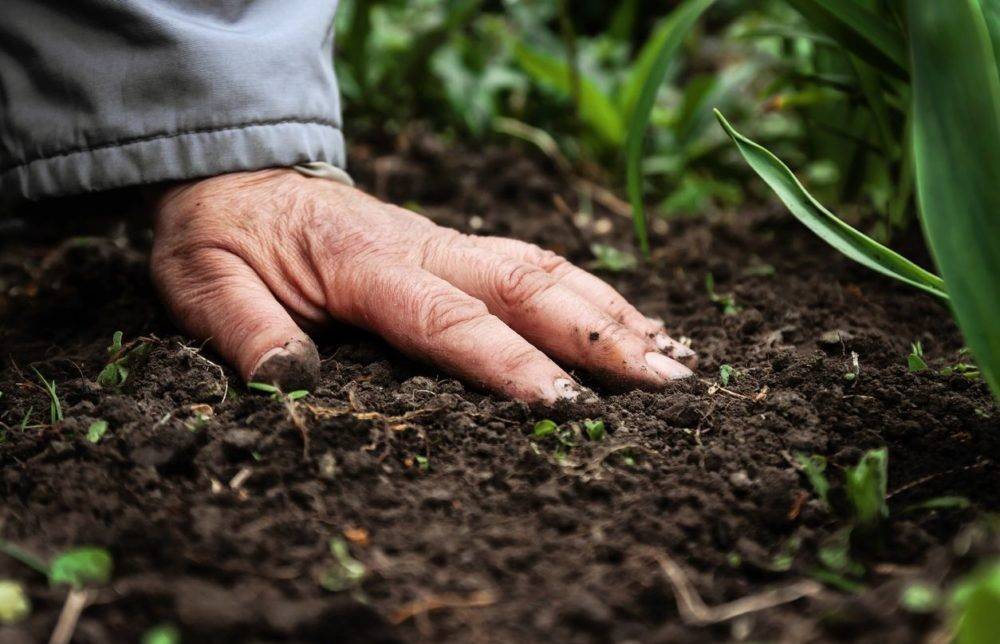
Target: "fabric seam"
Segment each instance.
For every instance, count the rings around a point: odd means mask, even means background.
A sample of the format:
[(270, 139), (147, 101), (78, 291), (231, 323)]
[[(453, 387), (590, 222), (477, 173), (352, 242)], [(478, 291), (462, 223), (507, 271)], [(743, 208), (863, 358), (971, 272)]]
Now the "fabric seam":
[(340, 126), (332, 121), (321, 119), (278, 119), (266, 121), (253, 121), (240, 124), (188, 130), (178, 132), (149, 135), (67, 150), (18, 162), (14, 164), (0, 167), (0, 175), (4, 175), (30, 164), (83, 153), (118, 147), (123, 147), (131, 144), (176, 138), (187, 135), (204, 134), (257, 127), (291, 124), (320, 125), (333, 128), (340, 131)]

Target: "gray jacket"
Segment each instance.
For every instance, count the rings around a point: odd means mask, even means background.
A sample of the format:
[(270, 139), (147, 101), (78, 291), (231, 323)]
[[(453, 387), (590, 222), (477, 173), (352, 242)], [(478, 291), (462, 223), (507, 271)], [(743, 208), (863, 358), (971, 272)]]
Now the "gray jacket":
[(337, 0), (0, 0), (0, 200), (7, 202), (42, 199), (168, 180), (188, 179), (235, 171), (319, 161), (343, 167), (345, 163), (338, 90), (333, 68), (333, 22)]

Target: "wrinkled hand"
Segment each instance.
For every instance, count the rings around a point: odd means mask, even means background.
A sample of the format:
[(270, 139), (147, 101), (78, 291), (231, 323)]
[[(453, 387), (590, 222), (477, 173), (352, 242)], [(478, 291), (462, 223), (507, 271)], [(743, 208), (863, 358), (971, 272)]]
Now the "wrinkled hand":
[(552, 358), (623, 384), (653, 388), (692, 374), (679, 360), (690, 362), (695, 354), (663, 333), (662, 325), (643, 316), (607, 284), (550, 252), (517, 240), (462, 235), (406, 210), (379, 201), (352, 187), (302, 176), (291, 170), (267, 170), (224, 175), (167, 189), (158, 203), (151, 266), (153, 278), (170, 312), (187, 333), (206, 340), (248, 380), (272, 382), (285, 389), (314, 385), (320, 364), (316, 347), (302, 329), (333, 319), (370, 330), (410, 356), (426, 360), (472, 383), (532, 403), (576, 398), (582, 390)]

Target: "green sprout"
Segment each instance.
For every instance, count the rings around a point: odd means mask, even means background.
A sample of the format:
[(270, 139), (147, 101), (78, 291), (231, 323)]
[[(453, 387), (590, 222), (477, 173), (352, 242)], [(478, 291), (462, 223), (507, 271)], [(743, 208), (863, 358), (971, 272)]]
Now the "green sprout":
[(532, 434), (532, 438), (539, 439), (554, 435), (558, 427), (558, 425), (553, 421), (546, 418), (535, 423)]
[(273, 385), (261, 382), (249, 382), (247, 385), (248, 388), (270, 394), (272, 399), (278, 401), (285, 400), (292, 401), (296, 401), (310, 394), (309, 390), (295, 390), (285, 394), (277, 387)]
[(59, 554), (48, 563), (16, 545), (0, 538), (0, 552), (16, 560), (48, 578), (51, 587), (66, 584), (78, 590), (87, 585), (98, 585), (105, 584), (110, 580), (113, 564), (112, 556), (102, 548), (87, 546), (70, 549)]
[(850, 370), (843, 374), (843, 379), (849, 383), (855, 383), (860, 375), (860, 368), (859, 357), (856, 352), (852, 351), (851, 354), (851, 359)]
[(916, 373), (924, 371), (928, 369), (928, 366), (925, 360), (922, 346), (920, 340), (911, 345), (911, 352), (907, 357), (908, 368), (910, 373)]
[(724, 315), (736, 315), (742, 310), (736, 303), (733, 294), (718, 294), (715, 290), (715, 283), (713, 274), (710, 272), (706, 274), (705, 281), (706, 290), (711, 302), (717, 305)]
[(623, 272), (633, 270), (637, 265), (637, 258), (632, 254), (606, 244), (594, 243), (589, 247), (595, 258), (592, 267), (599, 270), (605, 270), (611, 272)]
[(826, 458), (820, 455), (816, 455), (808, 456), (802, 453), (796, 453), (795, 458), (798, 465), (805, 475), (817, 496), (822, 500), (824, 504), (828, 504), (828, 494), (830, 489), (830, 485), (826, 477), (825, 472), (827, 462)]
[(43, 385), (50, 398), (50, 424), (54, 425), (63, 420), (63, 414), (61, 405), (57, 393), (55, 380), (49, 381), (45, 379), (37, 369), (33, 368), (37, 376)]
[(720, 381), (723, 386), (728, 386), (731, 379), (737, 378), (740, 374), (732, 365), (726, 364), (720, 365), (719, 374)]
[(320, 582), (324, 589), (334, 592), (339, 592), (357, 587), (364, 578), (367, 572), (364, 564), (351, 556), (347, 543), (339, 537), (329, 539), (329, 549), (334, 559), (334, 563), (326, 572)]
[(928, 584), (920, 582), (915, 582), (907, 585), (900, 596), (900, 605), (906, 610), (912, 613), (923, 614), (932, 613), (939, 607), (941, 600), (940, 593), (937, 588)]
[(591, 441), (600, 441), (604, 439), (606, 435), (605, 425), (603, 420), (588, 420), (583, 421), (586, 434)]
[(856, 466), (845, 469), (845, 488), (855, 521), (863, 527), (871, 527), (890, 516), (886, 500), (888, 473), (888, 452), (886, 448), (867, 451)]
[(429, 470), (430, 465), (429, 458), (425, 456), (419, 455), (415, 455), (414, 460), (420, 470), (425, 472)]
[(108, 423), (104, 420), (96, 420), (89, 425), (86, 437), (91, 443), (98, 443), (106, 433), (108, 428)]
[(171, 624), (161, 624), (146, 631), (142, 637), (141, 644), (181, 644), (181, 639), (180, 631), (176, 627)]
[(103, 388), (116, 388), (122, 386), (127, 379), (132, 368), (138, 360), (144, 357), (148, 352), (150, 346), (147, 342), (132, 343), (123, 346), (122, 340), (123, 334), (120, 330), (113, 334), (112, 343), (107, 349), (109, 360), (97, 377), (97, 383)]
[(960, 644), (992, 644), (1000, 631), (1000, 558), (979, 567), (960, 582), (953, 592), (951, 600), (954, 613), (955, 629), (955, 643)]

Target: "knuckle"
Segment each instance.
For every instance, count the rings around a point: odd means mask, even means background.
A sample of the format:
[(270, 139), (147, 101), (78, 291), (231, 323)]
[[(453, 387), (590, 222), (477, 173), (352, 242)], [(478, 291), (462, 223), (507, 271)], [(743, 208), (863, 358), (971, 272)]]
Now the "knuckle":
[(521, 263), (504, 264), (497, 279), (496, 288), (497, 294), (503, 305), (509, 308), (519, 308), (538, 298), (551, 289), (555, 285), (542, 270), (529, 264)]
[(540, 350), (529, 344), (515, 344), (500, 351), (497, 357), (497, 364), (502, 373), (517, 373), (525, 370), (539, 359)]
[(568, 260), (552, 251), (542, 249), (539, 247), (532, 245), (528, 252), (531, 258), (531, 262), (545, 272), (551, 275), (561, 276), (573, 268), (573, 266)]
[(490, 315), (486, 307), (482, 302), (460, 295), (448, 293), (441, 293), (428, 296), (419, 304), (418, 320), (420, 321), (425, 337), (432, 340), (457, 329), (471, 325), (486, 319)]
[(602, 345), (606, 347), (623, 345), (632, 342), (634, 336), (628, 329), (618, 322), (612, 319), (607, 319), (595, 330), (598, 334)]

